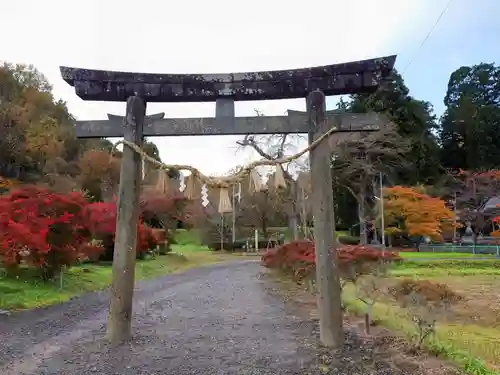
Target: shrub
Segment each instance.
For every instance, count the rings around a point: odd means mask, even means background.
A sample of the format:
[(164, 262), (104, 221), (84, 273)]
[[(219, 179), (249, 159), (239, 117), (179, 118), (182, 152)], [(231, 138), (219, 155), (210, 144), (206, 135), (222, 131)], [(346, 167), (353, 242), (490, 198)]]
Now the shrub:
[[(87, 221), (89, 224), (89, 230), (93, 237), (101, 241), (104, 249), (103, 253), (99, 259), (103, 261), (111, 261), (113, 257), (116, 228), (116, 202), (97, 202), (87, 205), (86, 210)], [(141, 219), (138, 225), (136, 254), (138, 259), (142, 259), (150, 251), (155, 249), (158, 243), (153, 234), (152, 229), (143, 224)]]
[(162, 193), (158, 191), (152, 190), (142, 195), (140, 202), (141, 216), (146, 224), (155, 228), (165, 228), (169, 230), (176, 230), (180, 221), (184, 227), (191, 227), (201, 214), (201, 209), (199, 204), (193, 200), (189, 199), (179, 192), (171, 193)]
[(451, 303), (456, 302), (462, 299), (462, 297), (453, 291), (445, 284), (437, 283), (427, 280), (423, 280), (403, 279), (394, 287), (391, 290), (396, 299), (401, 300), (413, 294), (417, 294), (425, 299), (426, 302), (431, 303), (438, 303), (442, 302)]
[[(271, 268), (280, 269), (286, 272), (292, 272), (295, 278), (301, 279), (309, 276), (315, 270), (315, 250), (314, 243), (310, 241), (296, 241), (282, 245), (275, 249), (271, 249), (262, 255), (261, 260), (261, 264), (266, 267)], [(373, 266), (382, 262), (390, 262), (402, 260), (396, 253), (388, 252), (382, 252), (369, 246), (357, 245), (345, 245), (337, 248), (338, 266), (341, 278), (348, 281), (354, 281), (361, 275), (369, 273), (373, 270)]]
[(157, 243), (158, 253), (158, 254), (163, 255), (167, 254), (167, 253), (171, 252), (172, 237), (171, 232), (164, 229), (160, 229), (152, 228), (151, 233), (154, 238), (155, 242)]
[(359, 237), (351, 236), (347, 235), (343, 235), (338, 237), (338, 241), (342, 244), (349, 245), (355, 245), (359, 244)]
[(229, 225), (225, 223), (221, 223), (220, 217), (207, 215), (203, 219), (199, 219), (200, 223), (198, 224), (200, 236), (201, 244), (202, 244), (208, 247), (212, 250), (221, 250), (221, 242), (223, 242), (223, 246), (224, 250), (231, 250), (232, 246), (232, 231)]
[(426, 338), (435, 333), (438, 320), (446, 316), (450, 311), (449, 309), (452, 304), (462, 299), (462, 297), (454, 292), (446, 284), (435, 283), (428, 280), (416, 280), (406, 279), (399, 282), (395, 287), (391, 288), (391, 292), (395, 299), (405, 310), (411, 319), (411, 322), (415, 324), (417, 333), (414, 342), (415, 349), (420, 349)]
[[(372, 322), (372, 311), (374, 305), (382, 293), (383, 286), (381, 282), (387, 268), (388, 263), (402, 260), (396, 253), (388, 252), (382, 252), (370, 246), (356, 245), (345, 245), (337, 248), (338, 266), (339, 276), (342, 280), (341, 288), (346, 282), (352, 282), (357, 286), (358, 298), (367, 305), (367, 311), (365, 317), (365, 325), (367, 333)], [(311, 289), (314, 284), (315, 258), (315, 250), (314, 243), (307, 241), (295, 241), (267, 251), (261, 258), (262, 265), (271, 268), (279, 269), (286, 272), (292, 273), (294, 278), (300, 281), (307, 279)], [(367, 276), (359, 281), (362, 275)]]
[(2, 239), (0, 247), (0, 257), (6, 268), (16, 268), (23, 262), (40, 270), (43, 279), (49, 279), (59, 272), (63, 266), (71, 266), (81, 259), (93, 257), (101, 250), (98, 246), (87, 245), (91, 238), (84, 209), (87, 202), (80, 193), (57, 194), (35, 186), (27, 186), (0, 198), (0, 235)]

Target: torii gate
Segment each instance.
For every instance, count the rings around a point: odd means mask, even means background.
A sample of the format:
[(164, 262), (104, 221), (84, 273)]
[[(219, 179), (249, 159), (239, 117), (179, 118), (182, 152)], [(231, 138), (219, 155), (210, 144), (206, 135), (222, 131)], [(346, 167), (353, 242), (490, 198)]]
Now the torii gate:
[[(121, 101), (127, 103), (125, 117), (108, 115), (108, 120), (76, 121), (76, 137), (81, 138), (122, 137), (141, 146), (145, 136), (218, 135), (268, 134), (285, 133), (309, 133), (309, 144), (333, 127), (339, 132), (377, 131), (386, 124), (383, 117), (373, 113), (363, 114), (326, 112), (325, 96), (373, 92), (394, 67), (396, 55), (379, 58), (304, 69), (221, 74), (155, 74), (106, 71), (64, 67), (60, 68), (63, 79), (74, 88), (77, 95), (84, 100), (101, 101)], [(342, 345), (343, 340), (341, 294), (336, 255), (330, 251), (336, 247), (334, 232), (335, 224), (330, 162), (331, 150), (326, 140), (309, 152), (313, 198), (312, 204), (316, 253), (320, 341), (330, 347)], [(112, 343), (119, 343), (131, 338), (131, 327), (137, 228), (139, 212), (139, 195), (141, 179), (141, 156), (124, 146), (117, 206), (117, 230), (115, 243), (108, 329), (108, 337)], [(307, 112), (289, 111), (287, 116), (234, 117), (234, 101), (286, 99), (306, 98)], [(208, 102), (216, 102), (216, 116), (212, 118), (165, 118), (163, 113), (146, 116), (146, 102)]]

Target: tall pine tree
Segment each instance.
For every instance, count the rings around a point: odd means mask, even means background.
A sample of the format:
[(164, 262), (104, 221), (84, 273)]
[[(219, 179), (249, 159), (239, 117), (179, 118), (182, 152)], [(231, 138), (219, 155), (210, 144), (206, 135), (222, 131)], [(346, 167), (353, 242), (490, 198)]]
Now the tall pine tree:
[(449, 168), (458, 168), (466, 170), (480, 170), (498, 168), (500, 162), (500, 67), (490, 64), (482, 63), (471, 67), (462, 67), (453, 72), (450, 77), (444, 102), (446, 109), (441, 122), (442, 127), (440, 135), (442, 147), (442, 154), (441, 158), (444, 165)]

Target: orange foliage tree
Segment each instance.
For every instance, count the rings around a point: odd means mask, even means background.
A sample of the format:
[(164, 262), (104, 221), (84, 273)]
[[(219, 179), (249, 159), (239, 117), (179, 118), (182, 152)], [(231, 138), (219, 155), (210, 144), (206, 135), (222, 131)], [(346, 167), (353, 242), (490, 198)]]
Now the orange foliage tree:
[(398, 186), (384, 189), (384, 215), (386, 223), (386, 231), (391, 234), (399, 234), (412, 238), (418, 247), (424, 237), (429, 237), (434, 240), (440, 240), (443, 230), (451, 229), (455, 225), (453, 212), (448, 208), (443, 200), (427, 195), (418, 188)]
[[(500, 216), (497, 216), (491, 219), (493, 224), (497, 227), (500, 225)], [(497, 229), (491, 232), (491, 236), (497, 238), (497, 239), (500, 238), (500, 228)]]
[(115, 157), (111, 157), (109, 153), (101, 150), (87, 150), (82, 156), (79, 162), (80, 172), (81, 170), (81, 180), (82, 186), (95, 200), (99, 201), (103, 199), (103, 196), (106, 190), (112, 189), (118, 184), (120, 175), (120, 160)]

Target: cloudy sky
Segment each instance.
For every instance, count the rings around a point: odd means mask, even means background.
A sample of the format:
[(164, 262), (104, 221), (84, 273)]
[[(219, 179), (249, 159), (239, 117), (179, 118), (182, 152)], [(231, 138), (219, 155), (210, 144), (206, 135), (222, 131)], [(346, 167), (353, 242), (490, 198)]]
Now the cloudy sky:
[[(500, 13), (500, 2), (496, 0), (454, 0), (423, 47), (419, 47), (449, 0), (370, 0), (244, 1), (210, 0), (157, 1), (105, 0), (67, 1), (7, 0), (2, 2), (0, 20), (4, 34), (0, 44), (0, 61), (34, 64), (53, 84), (55, 97), (64, 99), (77, 119), (105, 119), (107, 113), (123, 114), (125, 105), (121, 103), (83, 102), (60, 77), (59, 65), (99, 69), (164, 73), (211, 73), (298, 68), (397, 54), (397, 67), (402, 73), (414, 96), (433, 102), (438, 114), (443, 110), (442, 102), (450, 72), (458, 67), (483, 61), (500, 63), (500, 24), (497, 20)], [(235, 143), (238, 137), (222, 137), (186, 137), (154, 138), (164, 162), (192, 164), (206, 173), (221, 173), (256, 156), (236, 150)], [(164, 112), (170, 117), (205, 117), (214, 115), (215, 103), (148, 104), (148, 113)], [(236, 116), (253, 115), (256, 108), (268, 116), (282, 114), (288, 109), (304, 110), (304, 99), (260, 102), (240, 102), (236, 104)], [(332, 108), (338, 98), (328, 98), (328, 105)]]

